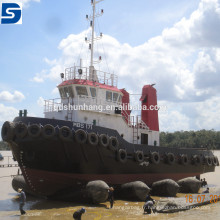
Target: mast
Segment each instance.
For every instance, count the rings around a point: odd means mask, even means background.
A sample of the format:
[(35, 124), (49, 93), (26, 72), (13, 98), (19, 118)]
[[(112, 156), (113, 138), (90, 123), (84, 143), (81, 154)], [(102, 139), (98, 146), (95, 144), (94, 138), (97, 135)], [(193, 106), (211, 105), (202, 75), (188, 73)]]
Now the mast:
[(92, 0), (91, 1), (91, 3), (93, 8), (93, 12), (91, 16), (86, 15), (86, 18), (90, 20), (90, 26), (92, 29), (92, 35), (90, 40), (87, 40), (87, 38), (86, 38), (86, 42), (89, 42), (89, 49), (91, 50), (90, 65), (89, 70), (90, 68), (90, 75), (91, 73), (93, 79), (94, 75), (93, 77), (94, 74), (93, 72), (94, 70), (94, 63), (97, 63), (101, 61), (101, 57), (99, 57), (99, 61), (94, 61), (94, 42), (95, 40), (99, 40), (102, 36), (102, 33), (100, 33), (100, 36), (95, 38), (95, 18), (101, 16), (103, 14), (103, 10), (102, 8), (101, 13), (96, 14), (96, 4), (100, 3), (101, 2), (105, 0), (98, 0), (100, 1)]
[(93, 1), (94, 0), (92, 0), (93, 10), (92, 21), (91, 19), (92, 27), (92, 32), (91, 47), (91, 54), (90, 67), (94, 66), (93, 65), (93, 57), (94, 43), (94, 29), (95, 25), (94, 27), (95, 21), (95, 12), (96, 0)]

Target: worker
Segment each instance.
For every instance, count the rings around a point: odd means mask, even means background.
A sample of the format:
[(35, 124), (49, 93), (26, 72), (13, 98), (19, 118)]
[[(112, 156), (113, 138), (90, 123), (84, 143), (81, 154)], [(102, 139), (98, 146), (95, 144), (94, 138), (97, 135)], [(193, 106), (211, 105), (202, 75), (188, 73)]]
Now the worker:
[(154, 213), (154, 208), (155, 200), (151, 198), (150, 193), (149, 193), (146, 198), (145, 201), (145, 203), (143, 207), (144, 211), (144, 214), (151, 214), (152, 210)]
[(114, 202), (114, 195), (113, 197), (114, 188), (112, 187), (111, 186), (108, 190), (108, 199), (110, 203), (110, 210), (113, 206)]
[(82, 213), (83, 215), (86, 211), (85, 208), (81, 208), (81, 209), (76, 211), (75, 213), (74, 211), (73, 218), (73, 219), (77, 220), (81, 220)]
[(27, 214), (26, 213), (23, 208), (25, 204), (26, 200), (26, 195), (24, 191), (22, 190), (24, 189), (19, 188), (18, 191), (19, 194), (20, 192), (20, 202), (19, 207), (21, 215)]
[(206, 190), (201, 193), (209, 193), (209, 188), (206, 189)]

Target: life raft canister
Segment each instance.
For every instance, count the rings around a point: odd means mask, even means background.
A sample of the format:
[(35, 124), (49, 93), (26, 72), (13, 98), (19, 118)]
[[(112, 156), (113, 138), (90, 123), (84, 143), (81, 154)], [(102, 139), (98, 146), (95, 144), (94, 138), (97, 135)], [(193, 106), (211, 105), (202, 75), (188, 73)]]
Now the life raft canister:
[(21, 122), (19, 122), (15, 124), (15, 128), (14, 132), (16, 136), (16, 137), (21, 138), (23, 138), (27, 135), (28, 131), (27, 125)]
[(81, 144), (85, 144), (87, 140), (87, 132), (81, 129), (78, 129), (75, 134), (75, 138), (78, 143)]
[(41, 129), (40, 125), (36, 124), (31, 124), (33, 125), (29, 125), (28, 128), (28, 135), (33, 138), (35, 138), (39, 137), (41, 133)]
[(92, 146), (97, 146), (99, 141), (98, 135), (96, 133), (92, 132), (88, 134), (88, 140), (87, 138), (88, 143)]

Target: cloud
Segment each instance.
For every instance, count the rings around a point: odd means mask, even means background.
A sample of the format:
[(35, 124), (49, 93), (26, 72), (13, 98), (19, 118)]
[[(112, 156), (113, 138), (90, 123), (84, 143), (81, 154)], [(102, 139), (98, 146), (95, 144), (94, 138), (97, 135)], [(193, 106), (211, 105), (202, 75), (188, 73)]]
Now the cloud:
[[(102, 42), (105, 49), (95, 53), (95, 60), (100, 54), (104, 61), (97, 67), (104, 71), (110, 72), (113, 70), (119, 77), (119, 88), (125, 87), (134, 93), (140, 93), (143, 85), (146, 84), (156, 83), (159, 101), (166, 102), (168, 106), (169, 111), (160, 115), (162, 128), (171, 130), (198, 129), (205, 127), (205, 121), (209, 122), (210, 127), (220, 130), (220, 125), (215, 122), (216, 112), (213, 107), (210, 112), (212, 115), (207, 121), (205, 116), (209, 111), (199, 111), (199, 108), (203, 108), (204, 103), (215, 106), (215, 101), (219, 99), (220, 79), (220, 33), (217, 27), (220, 26), (220, 0), (201, 0), (196, 10), (187, 18), (183, 18), (172, 27), (164, 29), (160, 36), (153, 37), (140, 46), (133, 47), (127, 43), (121, 43), (116, 39), (108, 35), (103, 35)], [(88, 34), (90, 30), (86, 30), (78, 34), (71, 34), (61, 41), (58, 48), (62, 53), (61, 57), (53, 60), (45, 59), (45, 61), (51, 66), (48, 72), (43, 73), (42, 78), (52, 80), (56, 82), (60, 82), (60, 73), (66, 71), (63, 69), (74, 65), (73, 60), (79, 65), (79, 58), (84, 56), (83, 66), (89, 65), (89, 55), (88, 45), (85, 45), (84, 39)], [(204, 123), (198, 122), (203, 119)], [(108, 63), (104, 62), (105, 57)], [(102, 48), (102, 43), (98, 47)], [(192, 119), (192, 112), (194, 116)]]
[(25, 99), (25, 96), (20, 92), (19, 91), (15, 91), (14, 94), (11, 93), (7, 91), (4, 91), (0, 92), (0, 101), (8, 102), (12, 102), (12, 103), (16, 102), (20, 102)]
[(38, 2), (39, 4), (40, 0), (1, 0), (1, 2), (6, 2), (7, 3), (9, 2), (14, 3), (18, 3), (16, 2), (21, 3), (22, 3), (22, 8), (28, 8), (31, 2)]
[(168, 28), (163, 31), (162, 36), (170, 45), (177, 47), (199, 48), (200, 47), (216, 47), (220, 46), (220, 34), (217, 28), (220, 24), (220, 11), (219, 0), (201, 0), (200, 4), (198, 9), (192, 13), (189, 19), (183, 18), (171, 28)]
[(37, 76), (36, 76), (32, 79), (31, 80), (31, 81), (39, 83), (43, 83), (44, 81), (44, 79)]
[(0, 104), (0, 123), (6, 121), (12, 121), (17, 115), (18, 117), (18, 112), (19, 112), (16, 108), (7, 106), (3, 105), (5, 104)]
[(44, 98), (43, 97), (39, 97), (38, 101), (37, 99), (37, 104), (42, 107), (43, 105), (44, 107), (45, 101), (44, 103)]
[[(17, 115), (18, 117), (18, 112), (19, 112), (16, 108), (8, 106), (3, 105), (5, 104), (0, 104), (0, 132), (2, 127), (2, 126), (5, 121), (13, 121), (13, 120)], [(1, 137), (0, 135), (0, 139), (1, 141)]]
[(59, 91), (58, 88), (54, 88), (51, 93), (54, 95), (59, 95)]

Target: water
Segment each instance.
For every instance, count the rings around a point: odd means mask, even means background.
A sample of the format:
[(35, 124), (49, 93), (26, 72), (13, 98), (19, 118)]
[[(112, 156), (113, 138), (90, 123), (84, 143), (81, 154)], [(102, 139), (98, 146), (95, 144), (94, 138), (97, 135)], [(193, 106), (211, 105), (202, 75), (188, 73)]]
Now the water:
[[(83, 216), (82, 219), (97, 220), (103, 219), (116, 220), (144, 219), (157, 220), (165, 219), (178, 220), (201, 220), (209, 218), (212, 219), (220, 219), (220, 202), (200, 207), (197, 209), (171, 214), (152, 214), (149, 216), (143, 215), (143, 209), (142, 211), (143, 202), (139, 202), (115, 201), (113, 209), (108, 209), (109, 203), (104, 203), (98, 206), (76, 204), (67, 202), (53, 201), (35, 198), (27, 195), (27, 202), (24, 209), (28, 211), (25, 216), (20, 216), (18, 194), (12, 189), (11, 184), (12, 179), (11, 175), (16, 175), (18, 168), (14, 167), (11, 168), (0, 168), (0, 220), (15, 220), (19, 219), (26, 220), (39, 220), (60, 219), (64, 220), (73, 219), (72, 215), (75, 210), (85, 207), (87, 211)], [(201, 178), (207, 178), (209, 185), (211, 192), (216, 187), (220, 187), (220, 167), (217, 167), (215, 173), (208, 173), (201, 176)], [(10, 156), (12, 152), (6, 151), (1, 151), (3, 156)], [(220, 161), (220, 151), (215, 151), (215, 155), (217, 155)], [(0, 161), (0, 164), (4, 164), (8, 162), (6, 157), (6, 161)]]

